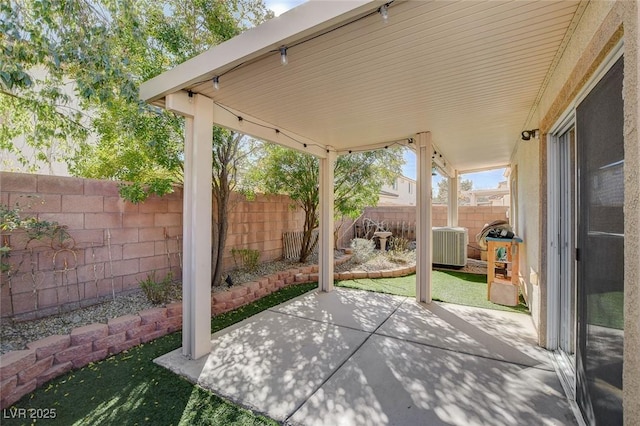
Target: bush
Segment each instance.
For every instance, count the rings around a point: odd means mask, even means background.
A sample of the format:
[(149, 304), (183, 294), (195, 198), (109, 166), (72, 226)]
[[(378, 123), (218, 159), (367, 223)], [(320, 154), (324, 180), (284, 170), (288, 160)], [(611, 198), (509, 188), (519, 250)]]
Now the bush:
[(155, 277), (155, 271), (152, 273), (147, 275), (146, 279), (139, 282), (140, 287), (149, 301), (155, 305), (168, 303), (178, 298), (178, 293), (176, 284), (173, 279), (171, 271), (168, 273), (162, 281), (158, 282)]
[(391, 262), (399, 265), (403, 265), (414, 264), (416, 261), (416, 252), (411, 250), (403, 251), (393, 251), (393, 250), (386, 253), (387, 259)]
[(391, 251), (398, 253), (403, 253), (409, 251), (410, 243), (411, 242), (407, 239), (402, 237), (391, 237), (389, 243)]
[(370, 259), (373, 256), (375, 248), (375, 241), (361, 238), (356, 238), (351, 241), (351, 245), (350, 245), (353, 250), (353, 259), (355, 263), (363, 263)]
[(237, 269), (241, 267), (251, 272), (255, 271), (257, 268), (259, 263), (260, 253), (258, 250), (250, 249), (234, 249), (230, 249)]

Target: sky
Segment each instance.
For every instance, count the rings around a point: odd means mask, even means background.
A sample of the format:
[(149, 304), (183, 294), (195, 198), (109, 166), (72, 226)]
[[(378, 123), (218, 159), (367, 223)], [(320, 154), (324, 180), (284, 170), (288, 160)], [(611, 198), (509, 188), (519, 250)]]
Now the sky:
[[(505, 180), (503, 174), (505, 169), (498, 169), (494, 170), (462, 175), (462, 179), (469, 179), (473, 181), (473, 189), (484, 189), (497, 188), (499, 182)], [(305, 2), (307, 0), (265, 0), (265, 3), (269, 9), (273, 10), (276, 16), (277, 16), (298, 5)], [(410, 151), (406, 151), (404, 156), (405, 164), (403, 167), (403, 175), (416, 180), (416, 167), (415, 154)], [(433, 177), (433, 187), (436, 188), (439, 181), (444, 178), (438, 175)]]
[[(473, 183), (473, 189), (490, 189), (497, 188), (499, 182), (507, 180), (504, 176), (504, 168), (465, 174), (461, 175), (461, 179), (471, 180)], [(416, 162), (415, 153), (407, 149), (404, 154), (405, 164), (403, 167), (403, 175), (412, 179), (416, 180)], [(438, 183), (444, 178), (439, 175), (433, 176), (432, 182), (433, 188), (437, 188)]]
[(268, 8), (274, 11), (275, 15), (278, 16), (288, 10), (300, 4), (305, 2), (305, 0), (265, 0), (265, 4), (266, 4)]

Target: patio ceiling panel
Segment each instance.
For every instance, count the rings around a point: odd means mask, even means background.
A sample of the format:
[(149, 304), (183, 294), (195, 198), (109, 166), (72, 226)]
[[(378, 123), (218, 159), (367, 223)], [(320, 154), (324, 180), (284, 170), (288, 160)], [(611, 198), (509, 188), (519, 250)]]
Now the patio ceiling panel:
[[(435, 144), (458, 170), (476, 169), (507, 164), (514, 146), (530, 115), (546, 76), (567, 37), (580, 2), (563, 0), (535, 2), (457, 2), (395, 1), (389, 7), (389, 22), (385, 25), (377, 13), (355, 22), (350, 21), (367, 12), (361, 7), (358, 16), (351, 12), (342, 23), (337, 18), (315, 33), (305, 32), (282, 41), (288, 48), (289, 65), (281, 66), (278, 52), (269, 53), (220, 76), (220, 90), (214, 90), (210, 81), (192, 85), (190, 90), (205, 94), (217, 102), (342, 151), (410, 137), (421, 131), (430, 130)], [(306, 13), (314, 5), (305, 4), (280, 17), (282, 26)], [(222, 73), (226, 67), (210, 70), (207, 77)], [(374, 12), (381, 3), (372, 1), (368, 10)], [(260, 26), (253, 36), (260, 34)]]

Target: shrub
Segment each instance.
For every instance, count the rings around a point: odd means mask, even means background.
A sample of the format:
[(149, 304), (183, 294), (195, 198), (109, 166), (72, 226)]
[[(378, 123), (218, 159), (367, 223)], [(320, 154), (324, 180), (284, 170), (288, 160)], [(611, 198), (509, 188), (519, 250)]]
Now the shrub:
[(255, 271), (257, 268), (259, 263), (260, 253), (258, 250), (250, 249), (234, 249), (236, 248), (230, 250), (233, 257), (236, 268), (243, 268), (251, 272)]
[(173, 279), (171, 271), (168, 273), (162, 281), (158, 282), (155, 277), (155, 270), (150, 274), (148, 274), (146, 279), (139, 282), (140, 287), (149, 301), (155, 305), (168, 303), (178, 298), (177, 286)]
[(410, 243), (411, 242), (407, 239), (402, 237), (391, 237), (389, 243), (391, 251), (398, 253), (401, 253), (409, 251)]
[(375, 241), (361, 238), (356, 238), (351, 241), (351, 245), (350, 245), (353, 250), (353, 259), (355, 263), (363, 263), (370, 259), (373, 256), (375, 248)]
[(393, 250), (386, 253), (386, 257), (390, 262), (401, 265), (405, 265), (412, 264), (416, 262), (416, 252), (411, 250), (403, 251), (393, 251)]

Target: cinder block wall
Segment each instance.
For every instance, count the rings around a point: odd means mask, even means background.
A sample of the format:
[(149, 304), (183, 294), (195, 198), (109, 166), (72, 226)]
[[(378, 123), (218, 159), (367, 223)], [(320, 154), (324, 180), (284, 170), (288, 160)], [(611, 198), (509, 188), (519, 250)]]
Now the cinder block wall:
[(12, 247), (10, 259), (12, 272), (2, 274), (2, 316), (18, 315), (26, 318), (56, 313), (59, 308), (70, 308), (91, 304), (101, 297), (137, 289), (140, 281), (155, 271), (157, 278), (162, 278), (171, 270), (178, 277), (180, 272), (180, 262), (182, 206), (180, 189), (162, 198), (154, 197), (138, 205), (126, 202), (118, 196), (118, 182), (15, 173), (0, 173), (1, 202), (13, 207), (18, 203), (24, 214), (64, 225), (72, 239), (53, 243), (48, 239), (29, 241), (24, 233), (18, 232), (2, 235), (3, 242)]
[(231, 269), (235, 267), (234, 261), (231, 254), (231, 249), (236, 248), (254, 249), (260, 251), (260, 262), (275, 260), (282, 257), (283, 243), (282, 236), (284, 232), (302, 231), (304, 223), (304, 214), (300, 208), (294, 208), (292, 201), (288, 196), (280, 195), (264, 195), (258, 194), (253, 200), (246, 200), (241, 194), (233, 194), (226, 246), (223, 260), (225, 269)]
[[(36, 216), (41, 220), (54, 221), (66, 226), (71, 239), (52, 245), (50, 240), (29, 241), (25, 233), (17, 232), (2, 235), (1, 243), (13, 247), (9, 261), (13, 270), (0, 276), (2, 282), (0, 308), (2, 317), (15, 316), (20, 320), (53, 314), (60, 310), (93, 304), (101, 297), (139, 289), (139, 282), (154, 272), (157, 279), (163, 279), (170, 270), (179, 279), (181, 272), (182, 231), (182, 192), (180, 188), (164, 197), (152, 197), (140, 204), (129, 203), (119, 197), (118, 182), (75, 178), (0, 172), (0, 203), (13, 207), (18, 202), (25, 215)], [(282, 256), (282, 231), (301, 231), (304, 217), (300, 210), (291, 209), (289, 197), (282, 196), (257, 196), (255, 200), (248, 201), (238, 194), (234, 199), (234, 211), (230, 217), (227, 244), (224, 257), (225, 268), (234, 267), (230, 248), (247, 248), (260, 250), (262, 261), (274, 260)]]

